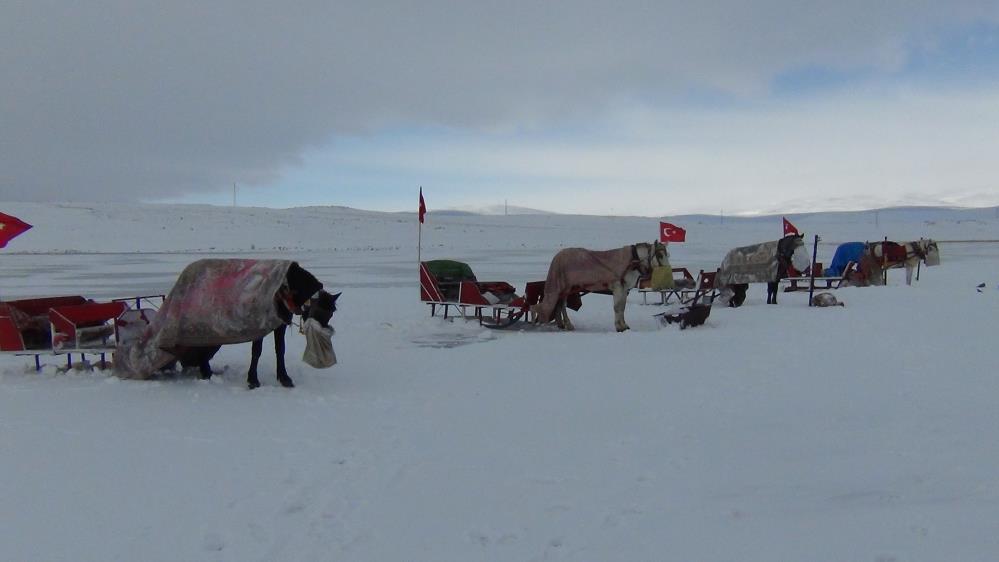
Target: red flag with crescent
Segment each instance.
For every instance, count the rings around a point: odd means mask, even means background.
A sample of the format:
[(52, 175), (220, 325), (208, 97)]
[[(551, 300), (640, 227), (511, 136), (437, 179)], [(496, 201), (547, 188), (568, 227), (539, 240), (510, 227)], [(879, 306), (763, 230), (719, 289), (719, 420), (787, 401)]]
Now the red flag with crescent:
[(660, 222), (660, 242), (684, 242), (686, 231), (682, 228), (670, 223), (664, 222)]
[(419, 193), (419, 221), (421, 224), (425, 222), (425, 215), (427, 211), (424, 199), (422, 192), (422, 186)]
[(33, 226), (15, 217), (0, 213), (0, 248), (4, 248), (9, 241), (31, 228)]

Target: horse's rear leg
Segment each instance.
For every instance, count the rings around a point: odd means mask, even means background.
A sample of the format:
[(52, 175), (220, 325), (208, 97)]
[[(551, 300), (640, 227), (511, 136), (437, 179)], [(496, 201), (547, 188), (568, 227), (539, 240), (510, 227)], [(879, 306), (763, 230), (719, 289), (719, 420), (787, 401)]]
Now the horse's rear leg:
[(567, 311), (567, 307), (564, 298), (557, 303), (554, 312), (554, 318), (557, 326), (561, 329), (569, 331), (575, 330), (569, 318)]
[(561, 308), (561, 313), (563, 320), (563, 325), (565, 330), (570, 331), (574, 331), (574, 326), (569, 317), (568, 312), (568, 307), (563, 304)]
[(767, 285), (767, 304), (777, 304), (777, 295), (779, 286), (779, 282), (769, 282)]
[(555, 322), (556, 326), (560, 329), (565, 329), (565, 323), (564, 306), (563, 301), (559, 300), (556, 304), (553, 309), (552, 318)]
[(288, 388), (294, 387), (294, 384), (287, 372), (284, 359), (285, 351), (285, 341), (286, 325), (282, 325), (274, 331), (275, 350), (277, 367), (277, 379), (282, 386)]
[(199, 368), (200, 378), (203, 380), (209, 380), (213, 373), (211, 368), (209, 358), (202, 356), (204, 357), (199, 358)]
[(247, 384), (249, 389), (254, 389), (260, 386), (257, 373), (258, 362), (262, 352), (263, 339), (261, 338), (252, 342), (251, 362), (247, 377)]

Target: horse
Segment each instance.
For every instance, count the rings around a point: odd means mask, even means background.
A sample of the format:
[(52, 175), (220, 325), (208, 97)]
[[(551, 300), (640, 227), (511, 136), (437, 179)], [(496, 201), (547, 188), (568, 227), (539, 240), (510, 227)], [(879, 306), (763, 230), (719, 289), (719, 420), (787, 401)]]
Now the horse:
[(580, 248), (569, 248), (559, 251), (554, 257), (550, 265), (541, 302), (535, 308), (535, 321), (543, 324), (554, 320), (560, 329), (575, 330), (566, 311), (567, 307), (578, 310), (581, 305), (580, 296), (589, 292), (614, 295), (615, 329), (620, 333), (629, 329), (624, 316), (628, 292), (637, 285), (640, 278), (651, 274), (653, 267), (668, 265), (668, 252), (665, 245), (657, 241), (652, 243), (639, 243), (614, 250), (596, 251)]
[[(275, 309), (283, 322), (272, 331), (276, 361), (276, 379), (284, 388), (294, 388), (294, 382), (288, 374), (284, 361), (285, 349), (285, 336), (288, 325), (292, 323), (294, 314), (301, 316), (303, 324), (310, 317), (315, 319), (324, 327), (328, 327), (336, 308), (336, 302), (341, 293), (333, 295), (322, 289), (323, 285), (309, 272), (299, 266), (296, 262), (292, 262), (287, 272), (286, 281), (273, 297)], [(197, 366), (202, 380), (209, 380), (213, 373), (209, 361), (219, 349), (219, 345), (207, 348), (194, 349), (184, 354), (180, 360), (182, 366), (186, 368)], [(262, 351), (264, 337), (252, 340), (250, 365), (247, 375), (247, 385), (250, 390), (260, 387), (257, 370)]]
[(274, 334), (278, 382), (287, 389), (295, 386), (287, 372), (284, 360), (286, 330), (295, 315), (315, 319), (324, 329), (329, 327), (340, 293), (333, 295), (323, 290), (323, 284), (296, 262), (284, 260), (207, 259), (196, 261), (185, 268), (161, 308), (140, 336), (116, 352), (116, 371), (124, 378), (148, 378), (166, 366), (178, 362), (185, 368), (197, 368), (202, 379), (210, 379), (213, 373), (209, 362), (224, 344), (252, 342), (250, 367), (247, 374), (247, 384), (250, 389), (259, 387), (257, 368), (264, 336)]
[(940, 261), (938, 243), (930, 239), (919, 239), (921, 240), (901, 243), (887, 241), (868, 244), (868, 252), (875, 263), (882, 269), (887, 269), (897, 267), (904, 267), (906, 271), (906, 285), (911, 285), (913, 271), (921, 260), (928, 266), (939, 265)]
[(767, 282), (767, 304), (777, 304), (777, 296), (780, 279), (787, 276), (789, 267), (804, 271), (809, 265), (810, 259), (801, 234), (792, 234), (775, 241), (735, 248), (729, 251), (723, 260), (716, 278), (716, 286), (724, 289), (728, 294), (728, 304), (732, 307), (739, 307), (744, 302), (749, 283)]

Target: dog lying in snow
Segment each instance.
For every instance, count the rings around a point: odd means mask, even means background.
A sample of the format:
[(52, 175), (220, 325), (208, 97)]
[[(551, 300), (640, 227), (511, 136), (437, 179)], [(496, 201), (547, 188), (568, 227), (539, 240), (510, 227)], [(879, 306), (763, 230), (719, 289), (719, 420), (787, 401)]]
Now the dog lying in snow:
[(845, 304), (841, 302), (832, 294), (828, 292), (823, 292), (813, 296), (812, 302), (813, 306), (821, 307), (840, 306), (845, 306)]

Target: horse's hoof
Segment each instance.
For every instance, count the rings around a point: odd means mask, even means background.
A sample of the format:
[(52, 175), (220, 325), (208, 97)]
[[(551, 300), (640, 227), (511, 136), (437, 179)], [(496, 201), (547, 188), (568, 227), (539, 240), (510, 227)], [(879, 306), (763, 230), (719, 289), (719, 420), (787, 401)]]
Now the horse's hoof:
[(286, 388), (293, 388), (295, 385), (290, 377), (284, 376), (286, 377), (278, 377), (278, 380), (281, 385)]
[(255, 380), (251, 381), (248, 381), (247, 385), (249, 390), (252, 390), (260, 387), (260, 385), (259, 381)]

